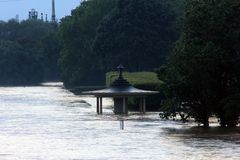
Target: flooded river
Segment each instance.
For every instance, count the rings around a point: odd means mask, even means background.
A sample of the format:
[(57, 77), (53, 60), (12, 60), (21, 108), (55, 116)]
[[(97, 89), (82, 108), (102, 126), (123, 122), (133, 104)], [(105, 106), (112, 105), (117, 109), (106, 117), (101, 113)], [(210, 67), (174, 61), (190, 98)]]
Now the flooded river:
[(76, 96), (64, 89), (59, 82), (54, 84), (44, 84), (43, 86), (31, 87), (4, 87), (0, 88), (0, 160), (99, 160), (167, 160), (236, 160), (240, 159), (240, 131), (236, 129), (229, 131), (223, 131), (215, 127), (206, 131), (193, 126), (197, 125), (193, 123), (187, 124), (183, 124), (179, 122), (165, 121), (160, 120), (157, 113), (148, 114), (144, 116), (133, 114), (126, 118), (125, 125), (125, 130), (120, 130), (118, 117), (114, 116), (110, 107), (112, 104), (111, 100), (104, 100), (104, 115), (100, 116), (96, 115), (95, 102), (95, 98)]

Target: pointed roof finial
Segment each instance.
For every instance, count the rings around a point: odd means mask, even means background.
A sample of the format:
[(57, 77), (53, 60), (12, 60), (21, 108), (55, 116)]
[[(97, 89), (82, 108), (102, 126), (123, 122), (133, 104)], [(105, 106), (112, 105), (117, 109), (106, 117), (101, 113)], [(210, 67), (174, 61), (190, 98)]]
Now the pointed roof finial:
[(113, 87), (126, 87), (131, 86), (129, 82), (125, 79), (123, 77), (123, 69), (124, 69), (123, 65), (119, 65), (117, 68), (119, 71), (119, 77), (110, 85)]
[(117, 68), (119, 72), (119, 78), (123, 78), (123, 71), (124, 67), (121, 63)]

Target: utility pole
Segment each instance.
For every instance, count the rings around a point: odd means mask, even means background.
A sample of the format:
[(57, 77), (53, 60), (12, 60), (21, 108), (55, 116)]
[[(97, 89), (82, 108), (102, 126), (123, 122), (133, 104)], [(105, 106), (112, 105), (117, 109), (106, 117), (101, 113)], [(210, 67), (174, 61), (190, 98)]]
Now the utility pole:
[(56, 21), (55, 7), (55, 0), (52, 0), (52, 23), (55, 23)]

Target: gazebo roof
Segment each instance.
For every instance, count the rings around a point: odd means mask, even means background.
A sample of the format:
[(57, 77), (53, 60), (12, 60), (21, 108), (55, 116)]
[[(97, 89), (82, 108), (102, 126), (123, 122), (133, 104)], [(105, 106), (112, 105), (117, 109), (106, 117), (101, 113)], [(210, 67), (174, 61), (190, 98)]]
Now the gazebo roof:
[(149, 91), (138, 89), (132, 86), (127, 86), (129, 87), (120, 87), (122, 88), (116, 87), (112, 87), (100, 90), (85, 92), (82, 93), (85, 95), (92, 95), (100, 97), (116, 97), (133, 96), (144, 96), (152, 94), (156, 94), (159, 92), (155, 91)]
[(105, 89), (92, 91), (84, 92), (82, 93), (85, 95), (93, 95), (99, 97), (119, 97), (136, 96), (144, 96), (152, 94), (156, 94), (160, 92), (154, 91), (150, 91), (138, 89), (132, 86), (128, 81), (124, 79), (122, 74), (123, 72), (124, 67), (121, 65), (119, 66), (118, 67), (119, 73), (119, 77), (112, 83), (110, 87)]

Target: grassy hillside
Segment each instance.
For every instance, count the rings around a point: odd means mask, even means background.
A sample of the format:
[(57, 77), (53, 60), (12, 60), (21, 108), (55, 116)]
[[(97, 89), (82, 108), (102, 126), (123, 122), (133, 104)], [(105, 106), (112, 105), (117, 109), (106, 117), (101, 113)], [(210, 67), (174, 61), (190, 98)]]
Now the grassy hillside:
[[(124, 78), (128, 80), (131, 84), (135, 86), (135, 85), (150, 84), (154, 84), (159, 85), (163, 82), (159, 80), (156, 73), (152, 72), (124, 72), (123, 74)], [(118, 72), (110, 72), (106, 73), (106, 85), (109, 86), (118, 76)]]

